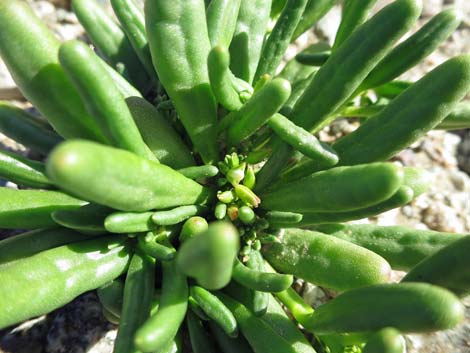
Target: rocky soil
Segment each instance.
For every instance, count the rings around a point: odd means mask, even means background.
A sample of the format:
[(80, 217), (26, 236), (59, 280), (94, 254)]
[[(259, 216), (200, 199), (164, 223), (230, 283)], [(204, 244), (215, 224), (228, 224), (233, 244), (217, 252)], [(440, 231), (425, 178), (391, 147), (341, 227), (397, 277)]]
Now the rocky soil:
[[(426, 169), (433, 175), (429, 193), (421, 196), (405, 207), (390, 211), (375, 218), (359, 221), (388, 225), (400, 224), (423, 229), (431, 229), (448, 232), (470, 232), (470, 130), (450, 133), (439, 131), (432, 132), (396, 157), (396, 162), (409, 166), (418, 166)], [(0, 353), (79, 353), (83, 352), (98, 353), (112, 352), (112, 346), (116, 333), (116, 327), (104, 320), (95, 293), (88, 293), (50, 314), (28, 322), (12, 329), (0, 331)], [(462, 53), (470, 53), (470, 0), (426, 0), (420, 23), (424, 23), (444, 8), (454, 6), (461, 11), (463, 20), (461, 25), (448, 41), (420, 65), (405, 74), (404, 79), (416, 80), (449, 57)], [(470, 353), (470, 300), (467, 300), (467, 321), (454, 330), (435, 334), (407, 336), (408, 353)], [(28, 0), (36, 11), (47, 23), (61, 40), (65, 40), (81, 36), (83, 32), (74, 15), (68, 12), (68, 0), (35, 1)], [(300, 49), (317, 40), (332, 41), (340, 19), (340, 10), (337, 6), (316, 27), (312, 32), (301, 37), (288, 53), (287, 58), (292, 57)], [(0, 60), (0, 99), (13, 101), (24, 108), (28, 107), (4, 66)], [(305, 298), (314, 306), (327, 300), (331, 294), (311, 285), (304, 285), (303, 292)], [(324, 139), (330, 139), (356, 128), (356, 124), (346, 121), (338, 121), (321, 133)], [(18, 151), (33, 158), (39, 157), (0, 133), (0, 148)], [(377, 9), (391, 1), (379, 1)], [(397, 272), (394, 278), (399, 279), (402, 274)], [(12, 233), (2, 232), (0, 238)], [(106, 5), (109, 0), (99, 0)], [(0, 179), (0, 186), (7, 183)], [(7, 186), (16, 187), (9, 182)]]

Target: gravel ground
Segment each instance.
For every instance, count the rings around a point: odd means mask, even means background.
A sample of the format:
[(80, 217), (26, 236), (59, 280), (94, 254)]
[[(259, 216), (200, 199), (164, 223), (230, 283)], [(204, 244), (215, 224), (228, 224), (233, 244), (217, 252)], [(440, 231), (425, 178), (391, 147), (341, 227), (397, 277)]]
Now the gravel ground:
[[(403, 208), (390, 211), (375, 218), (359, 221), (365, 223), (369, 222), (385, 225), (401, 224), (422, 229), (431, 229), (449, 232), (470, 232), (470, 131), (451, 133), (440, 131), (433, 131), (396, 157), (395, 161), (404, 165), (423, 167), (431, 173), (433, 182), (430, 186), (430, 191)], [(106, 353), (112, 351), (112, 346), (116, 333), (116, 327), (110, 324), (102, 317), (98, 302), (94, 293), (89, 293), (78, 298), (64, 307), (46, 316), (30, 321), (10, 330), (0, 331), (0, 353), (45, 353), (74, 352)], [(420, 65), (405, 73), (404, 78), (414, 81), (448, 58), (457, 54), (470, 52), (470, 0), (431, 0), (424, 2), (424, 9), (420, 24), (424, 23), (444, 8), (454, 6), (462, 12), (463, 23), (450, 39)], [(470, 353), (470, 300), (466, 300), (468, 320), (456, 329), (435, 334), (407, 336), (408, 353)], [(61, 40), (65, 40), (82, 36), (82, 30), (74, 15), (67, 11), (68, 0), (38, 1), (28, 0)], [(292, 57), (296, 51), (316, 40), (332, 40), (340, 19), (340, 9), (335, 7), (316, 27), (312, 32), (301, 37), (291, 49), (287, 57)], [(28, 107), (0, 60), (0, 99), (11, 100), (23, 107)], [(336, 137), (357, 127), (356, 124), (342, 120), (336, 122), (322, 133), (322, 138), (326, 140)], [(311, 285), (304, 285), (303, 295), (314, 306), (327, 300), (332, 294)], [(0, 143), (3, 148), (16, 151), (34, 158), (39, 157), (0, 133)], [(391, 1), (379, 1), (378, 9)], [(394, 277), (397, 281), (403, 274), (397, 272)], [(2, 232), (0, 236), (5, 236), (13, 232)], [(108, 0), (99, 0), (105, 4)], [(16, 187), (9, 182), (8, 186)]]

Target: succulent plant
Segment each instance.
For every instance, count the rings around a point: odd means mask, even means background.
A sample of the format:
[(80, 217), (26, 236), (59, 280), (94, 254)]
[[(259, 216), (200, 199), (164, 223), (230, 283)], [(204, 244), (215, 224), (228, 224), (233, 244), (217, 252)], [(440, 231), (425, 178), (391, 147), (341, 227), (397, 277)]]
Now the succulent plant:
[[(470, 291), (469, 235), (346, 223), (402, 206), (425, 192), (430, 181), (425, 170), (397, 165), (387, 160), (432, 129), (470, 127), (469, 102), (460, 103), (470, 88), (470, 55), (450, 59), (415, 83), (394, 80), (428, 55), (456, 29), (460, 22), (454, 10), (442, 11), (400, 45), (396, 43), (414, 25), (422, 10), (417, 0), (396, 0), (373, 16), (368, 15), (375, 1), (344, 0), (342, 21), (333, 46), (318, 42), (300, 53), (278, 72), (288, 45), (317, 22), (337, 1), (331, 0), (146, 0), (144, 13), (132, 0), (111, 0), (119, 25), (93, 0), (72, 0), (73, 9), (97, 51), (78, 39), (61, 44), (22, 0), (0, 0), (0, 54), (21, 91), (42, 115), (34, 116), (5, 102), (0, 104), (0, 131), (48, 158), (44, 164), (9, 152), (0, 152), (0, 176), (19, 185), (21, 189), (0, 188), (0, 228), (32, 230), (0, 241), (0, 328), (10, 326), (60, 307), (86, 291), (97, 289), (106, 319), (119, 325), (114, 352), (181, 352), (181, 336), (188, 334), (193, 353), (212, 352), (216, 343), (222, 352), (403, 352), (402, 333), (443, 330), (454, 327), (464, 318), (463, 306), (458, 297)], [(313, 310), (293, 288), (294, 277), (340, 293), (335, 299)], [(362, 118), (360, 128), (330, 144), (318, 140), (318, 131), (340, 117)], [(401, 283), (389, 284), (391, 268), (409, 271)], [(303, 333), (314, 334), (314, 347)]]

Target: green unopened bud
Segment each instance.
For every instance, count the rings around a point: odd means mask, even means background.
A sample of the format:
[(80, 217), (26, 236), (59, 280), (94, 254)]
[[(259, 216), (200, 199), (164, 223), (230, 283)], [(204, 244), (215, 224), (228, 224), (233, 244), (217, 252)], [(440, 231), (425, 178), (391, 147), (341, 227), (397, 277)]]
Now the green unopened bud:
[(256, 216), (254, 212), (250, 207), (246, 206), (243, 206), (239, 208), (239, 212), (238, 216), (241, 221), (245, 224), (251, 224), (256, 220)]
[(227, 204), (233, 202), (235, 198), (235, 196), (232, 190), (226, 190), (228, 191), (220, 192), (217, 195), (218, 200), (222, 202)]
[(244, 185), (250, 189), (253, 189), (255, 185), (256, 181), (256, 179), (253, 167), (252, 166), (248, 166), (247, 170), (246, 170), (244, 179), (243, 180), (243, 185)]
[(244, 179), (245, 175), (245, 173), (246, 163), (242, 163), (237, 167), (235, 168), (230, 170), (227, 174), (227, 180), (234, 186), (238, 184)]
[(227, 205), (224, 203), (218, 203), (215, 208), (214, 213), (214, 215), (216, 219), (220, 220), (224, 219), (227, 213)]
[(235, 152), (234, 152), (231, 154), (232, 160), (233, 167), (232, 165), (233, 168), (239, 167), (238, 166), (240, 162), (240, 159), (237, 153)]
[(242, 181), (244, 177), (244, 171), (237, 168), (238, 169), (231, 169), (227, 174), (227, 179), (232, 185), (236, 185), (240, 183), (241, 179)]
[(235, 191), (237, 196), (244, 202), (254, 207), (258, 207), (261, 202), (261, 199), (251, 190), (247, 187), (243, 185), (235, 185)]
[(227, 154), (224, 158), (223, 162), (227, 167), (229, 169), (237, 168), (238, 167), (240, 162), (239, 159), (239, 158), (236, 152), (232, 152), (231, 154)]

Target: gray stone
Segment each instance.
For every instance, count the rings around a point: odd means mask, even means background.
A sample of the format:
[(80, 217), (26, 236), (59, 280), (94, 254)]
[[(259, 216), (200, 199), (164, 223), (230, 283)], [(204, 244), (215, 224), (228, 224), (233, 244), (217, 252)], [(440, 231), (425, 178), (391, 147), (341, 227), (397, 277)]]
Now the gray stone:
[(470, 175), (470, 129), (464, 132), (462, 138), (462, 142), (459, 144), (458, 149), (458, 163), (460, 168), (468, 174)]
[[(111, 343), (108, 334), (109, 331), (115, 329), (115, 326), (107, 322), (103, 316), (101, 306), (94, 293), (89, 293), (81, 296), (69, 304), (53, 313), (50, 326), (47, 335), (45, 350), (46, 353), (83, 353), (87, 352), (100, 353), (112, 352), (112, 345), (105, 342)], [(92, 348), (99, 343), (99, 349)]]

